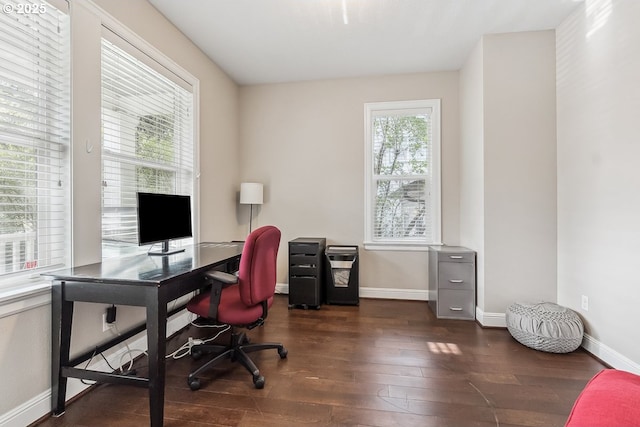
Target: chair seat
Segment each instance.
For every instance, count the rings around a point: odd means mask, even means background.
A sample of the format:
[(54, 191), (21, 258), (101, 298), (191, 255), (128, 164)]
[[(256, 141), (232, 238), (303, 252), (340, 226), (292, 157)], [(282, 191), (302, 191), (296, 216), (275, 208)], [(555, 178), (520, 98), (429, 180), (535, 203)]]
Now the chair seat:
[[(259, 319), (263, 314), (262, 306), (259, 304), (252, 307), (248, 307), (244, 305), (240, 297), (240, 288), (239, 284), (233, 284), (222, 289), (218, 311), (217, 320), (222, 323), (237, 325), (247, 325), (252, 323)], [(203, 292), (195, 297), (187, 304), (187, 310), (205, 318), (209, 316), (210, 292)], [(273, 305), (273, 296), (268, 299), (268, 309)]]

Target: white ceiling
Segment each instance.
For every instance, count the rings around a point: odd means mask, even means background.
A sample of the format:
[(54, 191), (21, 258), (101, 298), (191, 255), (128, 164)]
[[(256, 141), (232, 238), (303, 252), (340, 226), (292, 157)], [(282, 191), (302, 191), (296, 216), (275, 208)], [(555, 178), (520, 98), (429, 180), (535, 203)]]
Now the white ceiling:
[(583, 0), (148, 0), (240, 85), (376, 75), (453, 70), (459, 69), (483, 34), (555, 29)]

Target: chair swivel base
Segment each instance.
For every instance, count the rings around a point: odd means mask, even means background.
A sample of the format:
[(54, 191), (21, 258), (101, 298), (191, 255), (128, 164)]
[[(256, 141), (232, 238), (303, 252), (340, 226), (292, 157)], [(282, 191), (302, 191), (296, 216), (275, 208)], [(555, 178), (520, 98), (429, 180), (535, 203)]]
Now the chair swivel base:
[(277, 349), (280, 358), (283, 359), (287, 357), (288, 352), (282, 344), (278, 343), (262, 343), (250, 344), (248, 339), (245, 333), (233, 333), (231, 339), (231, 344), (227, 346), (211, 344), (202, 344), (196, 345), (191, 348), (191, 354), (194, 359), (199, 359), (203, 353), (209, 353), (214, 352), (219, 354), (188, 375), (187, 382), (191, 390), (197, 390), (202, 386), (198, 375), (202, 372), (218, 364), (222, 361), (228, 359), (238, 362), (244, 366), (252, 376), (253, 382), (256, 389), (263, 389), (265, 382), (264, 376), (260, 375), (259, 370), (255, 364), (249, 357), (247, 353), (269, 349)]

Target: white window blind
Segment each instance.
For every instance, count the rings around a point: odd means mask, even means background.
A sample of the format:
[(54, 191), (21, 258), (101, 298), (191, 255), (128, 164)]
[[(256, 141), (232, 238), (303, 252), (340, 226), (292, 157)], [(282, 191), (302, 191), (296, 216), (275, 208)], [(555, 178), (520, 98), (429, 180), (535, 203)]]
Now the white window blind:
[(69, 232), (70, 203), (69, 194), (70, 189), (68, 173), (69, 165), (70, 103), (69, 98), (69, 30), (68, 15), (60, 11), (47, 2), (13, 1), (0, 0), (3, 13), (0, 13), (0, 118), (0, 275), (4, 277), (29, 270), (60, 267), (68, 263), (70, 243)]
[(365, 105), (367, 169), (366, 186), (366, 244), (407, 245), (423, 245), (440, 242), (439, 155), (439, 111), (440, 105), (439, 100), (425, 100), (423, 101), (372, 103)]
[(137, 232), (136, 195), (138, 191), (156, 193), (192, 195), (194, 183), (193, 119), (192, 112), (193, 94), (108, 40), (102, 39), (102, 228), (103, 258), (136, 251), (137, 245)]

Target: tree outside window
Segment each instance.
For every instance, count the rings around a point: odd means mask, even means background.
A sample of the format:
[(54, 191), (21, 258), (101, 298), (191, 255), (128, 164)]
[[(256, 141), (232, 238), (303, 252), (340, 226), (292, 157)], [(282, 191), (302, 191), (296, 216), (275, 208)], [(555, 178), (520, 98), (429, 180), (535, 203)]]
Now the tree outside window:
[(425, 237), (425, 180), (416, 177), (426, 174), (427, 168), (427, 119), (423, 114), (413, 116), (383, 116), (374, 118), (374, 176), (378, 176), (375, 207), (375, 238)]
[[(136, 157), (143, 160), (148, 160), (158, 164), (172, 165), (175, 159), (174, 138), (174, 122), (173, 117), (163, 114), (149, 115), (140, 117), (135, 136), (135, 143)], [(149, 166), (137, 165), (136, 170), (136, 186), (138, 191), (143, 192), (165, 193), (173, 194), (175, 186), (175, 174), (173, 170), (162, 169), (157, 166)]]
[[(35, 149), (12, 144), (0, 143), (0, 169), (2, 173), (0, 177), (0, 231), (2, 236), (0, 250), (0, 258), (5, 264), (1, 270), (8, 272), (17, 271), (25, 268), (33, 268), (37, 266), (35, 261), (37, 258), (35, 240), (37, 225), (37, 216), (36, 212), (37, 202), (37, 166)], [(13, 256), (14, 249), (18, 249), (18, 257)], [(20, 247), (15, 248), (16, 241)]]

